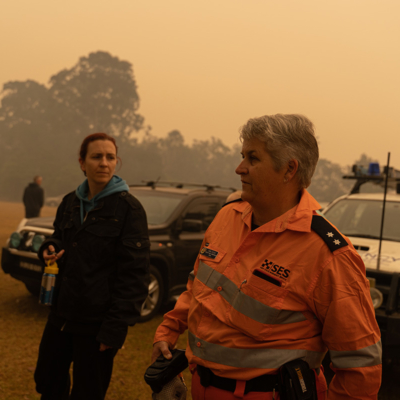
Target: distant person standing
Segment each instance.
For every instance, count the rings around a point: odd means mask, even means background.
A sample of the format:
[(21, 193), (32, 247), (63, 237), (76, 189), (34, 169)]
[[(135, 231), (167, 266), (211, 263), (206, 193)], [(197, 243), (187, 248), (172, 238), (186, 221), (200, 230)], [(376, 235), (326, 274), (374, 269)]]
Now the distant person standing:
[(32, 182), (25, 188), (23, 197), (23, 201), (25, 208), (25, 218), (32, 218), (40, 216), (40, 210), (44, 203), (44, 191), (41, 186), (42, 180), (42, 176), (35, 176)]

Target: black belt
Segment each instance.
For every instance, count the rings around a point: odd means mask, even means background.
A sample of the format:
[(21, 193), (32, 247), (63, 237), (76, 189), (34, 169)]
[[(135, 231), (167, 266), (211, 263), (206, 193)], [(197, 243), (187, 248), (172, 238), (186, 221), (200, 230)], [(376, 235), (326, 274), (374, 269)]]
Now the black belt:
[[(235, 392), (236, 386), (236, 380), (234, 379), (226, 378), (215, 375), (210, 369), (200, 365), (197, 365), (197, 370), (200, 380), (201, 385), (205, 387), (212, 386), (226, 391)], [(271, 392), (275, 389), (278, 392), (278, 375), (263, 375), (246, 381), (246, 384), (244, 393), (246, 394), (253, 391), (258, 392)]]

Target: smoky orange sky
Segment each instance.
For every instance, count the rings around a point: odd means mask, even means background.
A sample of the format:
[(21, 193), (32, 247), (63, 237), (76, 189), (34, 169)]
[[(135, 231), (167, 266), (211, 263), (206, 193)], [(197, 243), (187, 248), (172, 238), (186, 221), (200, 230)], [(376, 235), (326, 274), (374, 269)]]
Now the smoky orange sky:
[(10, 81), (31, 79), (46, 84), (52, 75), (65, 68), (71, 68), (80, 58), (100, 49), (132, 63), (141, 101), (140, 111), (155, 136), (164, 136), (173, 129), (178, 129), (188, 142), (217, 137), (230, 146), (238, 142), (238, 128), (251, 117), (279, 113), (303, 113), (315, 123), (322, 158), (344, 165), (351, 165), (363, 152), (385, 164), (387, 152), (391, 151), (391, 165), (400, 170), (400, 44), (400, 1), (396, 0), (204, 0), (200, 1), (182, 0), (71, 0), (67, 1), (41, 0), (13, 0), (0, 4), (1, 55), (0, 84)]

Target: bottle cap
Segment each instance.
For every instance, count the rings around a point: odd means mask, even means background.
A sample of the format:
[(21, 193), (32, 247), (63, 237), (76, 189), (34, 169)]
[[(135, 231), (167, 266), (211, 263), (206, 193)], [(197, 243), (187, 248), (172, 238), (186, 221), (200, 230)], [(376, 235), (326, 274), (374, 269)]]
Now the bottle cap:
[(44, 272), (50, 274), (54, 274), (54, 275), (58, 274), (59, 270), (57, 263), (54, 261), (52, 264), (50, 259), (49, 261), (48, 259), (47, 263), (47, 267), (45, 267)]

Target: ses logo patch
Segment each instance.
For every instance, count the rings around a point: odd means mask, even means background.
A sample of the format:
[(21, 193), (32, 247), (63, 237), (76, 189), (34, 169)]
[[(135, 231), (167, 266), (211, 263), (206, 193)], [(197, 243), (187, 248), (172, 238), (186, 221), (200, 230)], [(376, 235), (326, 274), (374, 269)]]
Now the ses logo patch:
[(291, 271), (290, 270), (276, 264), (272, 261), (270, 261), (267, 259), (265, 259), (263, 265), (262, 263), (261, 269), (267, 271), (271, 274), (278, 276), (286, 280), (289, 276)]

